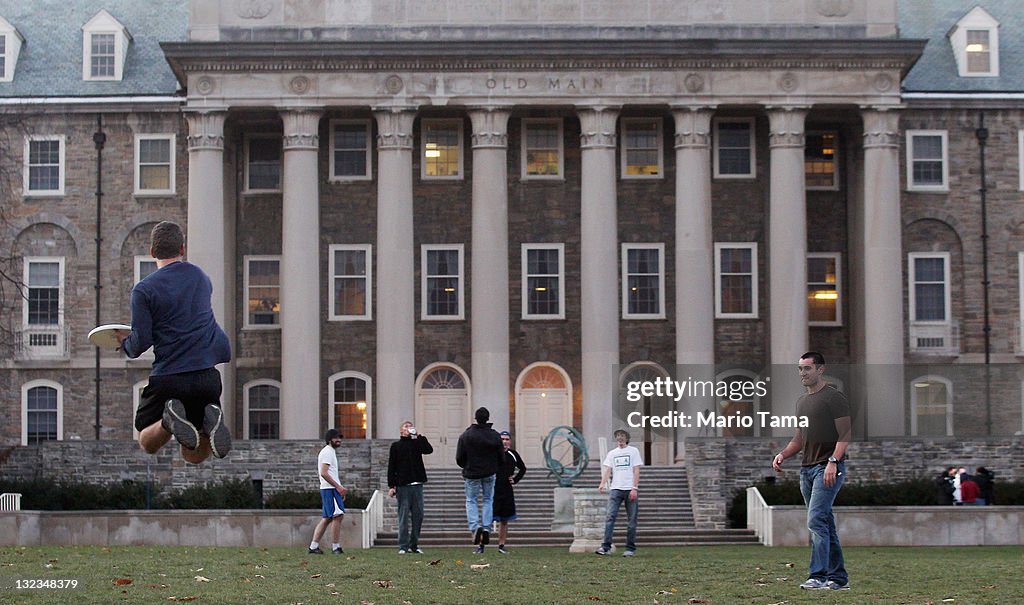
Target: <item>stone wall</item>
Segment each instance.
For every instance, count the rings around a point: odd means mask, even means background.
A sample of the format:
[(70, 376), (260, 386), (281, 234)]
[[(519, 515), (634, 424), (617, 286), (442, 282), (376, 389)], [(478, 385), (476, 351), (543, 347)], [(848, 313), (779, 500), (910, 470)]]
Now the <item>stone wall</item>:
[[(917, 477), (937, 475), (946, 466), (959, 465), (972, 469), (980, 464), (996, 472), (997, 491), (999, 481), (1012, 481), (1024, 479), (1024, 436), (1002, 439), (903, 438), (880, 441), (850, 443), (847, 481), (855, 483), (878, 482), (896, 482)], [(686, 440), (686, 463), (696, 528), (724, 528), (727, 524), (726, 514), (733, 498), (737, 492), (764, 478), (777, 476), (771, 468), (771, 460), (788, 442), (787, 437), (730, 439), (693, 437)], [(799, 475), (799, 461), (791, 458), (785, 464), (781, 480), (797, 480)]]
[[(9, 449), (0, 453), (0, 476), (4, 479), (25, 479), (40, 478), (103, 484), (128, 480), (138, 482), (146, 481), (148, 473), (164, 490), (180, 490), (191, 486), (231, 479), (249, 478), (261, 481), (264, 497), (282, 491), (307, 491), (319, 489), (316, 457), (323, 444), (318, 441), (236, 441), (230, 455), (224, 459), (211, 459), (198, 466), (184, 462), (173, 446), (164, 447), (156, 456), (147, 455), (132, 441), (62, 441)], [(367, 494), (385, 485), (390, 441), (379, 440), (363, 441), (344, 441), (337, 450), (342, 484)]]

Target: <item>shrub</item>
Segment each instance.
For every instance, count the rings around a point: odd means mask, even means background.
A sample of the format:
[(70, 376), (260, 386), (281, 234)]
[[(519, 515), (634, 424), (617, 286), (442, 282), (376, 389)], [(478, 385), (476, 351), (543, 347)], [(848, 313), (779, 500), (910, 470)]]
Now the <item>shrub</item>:
[[(843, 486), (836, 498), (835, 506), (937, 506), (935, 478), (923, 477), (900, 482), (849, 484)], [(798, 505), (803, 503), (798, 481), (768, 482), (763, 480), (754, 484), (768, 505)], [(996, 505), (1024, 505), (1024, 482), (997, 482), (994, 489)], [(746, 528), (746, 488), (735, 492), (727, 513), (729, 528)]]
[(245, 509), (260, 508), (260, 501), (251, 480), (245, 479), (230, 479), (223, 481), (219, 484), (210, 483), (193, 486), (172, 494), (168, 494), (157, 508), (184, 509)]
[[(0, 481), (0, 493), (7, 492), (22, 493), (21, 508), (28, 510), (112, 510), (145, 508), (146, 494), (146, 484), (127, 481), (103, 485), (78, 482), (60, 482), (44, 479)], [(158, 490), (158, 486), (153, 486), (152, 496), (155, 500)]]
[[(266, 498), (264, 507), (270, 509), (321, 509), (321, 502), (320, 490), (315, 491), (285, 491), (277, 492)], [(345, 505), (347, 509), (365, 509), (369, 502), (370, 497), (359, 491), (350, 489), (345, 496)]]

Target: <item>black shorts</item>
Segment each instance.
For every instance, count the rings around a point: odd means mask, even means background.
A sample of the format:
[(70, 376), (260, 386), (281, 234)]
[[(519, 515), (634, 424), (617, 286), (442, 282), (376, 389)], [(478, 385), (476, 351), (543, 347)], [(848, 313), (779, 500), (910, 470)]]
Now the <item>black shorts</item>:
[(162, 419), (166, 401), (170, 399), (177, 399), (183, 402), (188, 420), (198, 428), (202, 428), (205, 406), (209, 404), (218, 404), (222, 390), (221, 377), (216, 367), (202, 370), (166, 375), (150, 376), (148, 385), (142, 391), (140, 404), (135, 417), (135, 428), (140, 431)]

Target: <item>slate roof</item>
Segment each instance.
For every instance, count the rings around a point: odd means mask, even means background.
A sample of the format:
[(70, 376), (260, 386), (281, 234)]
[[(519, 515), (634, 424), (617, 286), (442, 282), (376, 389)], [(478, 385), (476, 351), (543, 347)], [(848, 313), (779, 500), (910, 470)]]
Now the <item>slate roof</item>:
[[(899, 35), (903, 38), (925, 38), (929, 40), (922, 55), (903, 82), (903, 92), (1024, 92), (1024, 4), (1019, 0), (898, 0)], [(999, 22), (999, 77), (959, 77), (953, 49), (947, 35), (956, 22), (977, 6), (981, 6)]]
[[(0, 0), (0, 15), (19, 31), (24, 38), (13, 82), (0, 82), (0, 97), (69, 97), (171, 95), (177, 91), (177, 81), (165, 59), (159, 43), (163, 41), (183, 41), (187, 39), (188, 16), (188, 0)], [(83, 25), (101, 10), (105, 9), (127, 29), (133, 39), (127, 50), (123, 81), (84, 81), (82, 75)]]

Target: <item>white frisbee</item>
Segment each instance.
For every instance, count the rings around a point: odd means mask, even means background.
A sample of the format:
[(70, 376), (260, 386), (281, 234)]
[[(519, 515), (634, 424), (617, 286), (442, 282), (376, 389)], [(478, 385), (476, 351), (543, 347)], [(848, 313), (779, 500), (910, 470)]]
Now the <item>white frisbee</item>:
[(116, 323), (114, 324), (106, 324), (98, 326), (88, 333), (88, 340), (98, 347), (104, 349), (116, 350), (120, 345), (114, 331), (121, 330), (127, 332), (131, 331), (130, 325)]

